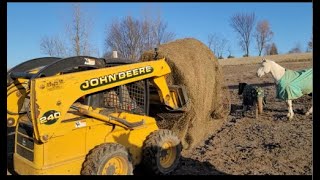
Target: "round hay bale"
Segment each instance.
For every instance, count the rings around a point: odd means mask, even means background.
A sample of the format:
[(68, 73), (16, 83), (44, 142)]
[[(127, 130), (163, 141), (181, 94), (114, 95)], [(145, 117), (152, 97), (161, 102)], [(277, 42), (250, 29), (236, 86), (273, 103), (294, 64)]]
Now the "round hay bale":
[[(182, 144), (185, 150), (189, 150), (203, 142), (211, 135), (218, 131), (222, 126), (230, 112), (230, 100), (228, 88), (223, 83), (223, 77), (221, 68), (216, 58), (211, 50), (204, 43), (192, 38), (178, 40), (162, 45), (158, 47), (158, 58), (162, 58), (165, 57), (170, 67), (172, 72), (166, 77), (168, 85), (184, 85), (186, 89), (189, 99), (189, 101), (184, 113), (174, 113), (162, 112), (158, 109), (150, 109), (150, 115), (153, 115), (157, 119), (157, 123), (160, 128), (169, 129), (177, 133), (182, 141)], [(152, 60), (155, 54), (154, 51), (146, 51), (141, 57), (141, 61), (145, 61)]]

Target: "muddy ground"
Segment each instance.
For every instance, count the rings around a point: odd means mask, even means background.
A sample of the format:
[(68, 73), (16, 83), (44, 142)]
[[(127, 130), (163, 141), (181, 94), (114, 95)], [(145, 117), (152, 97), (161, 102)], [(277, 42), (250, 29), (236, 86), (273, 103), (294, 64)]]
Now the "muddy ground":
[[(264, 107), (264, 113), (257, 118), (249, 112), (243, 117), (232, 113), (229, 115), (228, 120), (219, 132), (211, 136), (206, 140), (192, 152), (184, 152), (179, 166), (171, 175), (222, 175), (226, 174), (237, 175), (312, 175), (312, 116), (307, 117), (303, 115), (311, 105), (312, 101), (311, 97), (305, 96), (297, 100), (293, 101), (293, 109), (295, 113), (295, 117), (290, 121), (286, 118), (287, 110), (286, 103), (275, 98), (275, 88), (271, 75), (258, 79), (255, 74), (258, 65), (239, 65), (235, 66), (223, 66), (226, 85), (229, 87), (232, 105), (241, 105), (242, 97), (238, 95), (238, 82), (244, 82), (257, 85), (263, 87), (267, 93), (267, 103)], [(312, 61), (301, 62), (279, 63), (284, 67), (295, 70), (312, 67)], [(9, 172), (12, 166), (9, 159)], [(10, 150), (10, 145), (7, 149)]]
[[(273, 83), (273, 79), (271, 75), (259, 78), (254, 75), (259, 65), (239, 65), (235, 66), (224, 66), (223, 69), (226, 83), (229, 87), (232, 105), (241, 105), (242, 97), (238, 95), (238, 82), (244, 82), (263, 87), (267, 93), (267, 103), (264, 107), (264, 113), (257, 118), (249, 112), (245, 113), (245, 117), (240, 117), (233, 113), (228, 117), (228, 121), (218, 133), (208, 138), (204, 143), (191, 153), (184, 153), (182, 160), (178, 168), (173, 174), (178, 175), (213, 175), (217, 174), (246, 175), (312, 175), (312, 116), (307, 117), (303, 115), (312, 104), (312, 97), (306, 96), (293, 101), (293, 108), (295, 116), (290, 122), (287, 118), (287, 107), (284, 101), (281, 101), (275, 98), (275, 87)], [(312, 67), (312, 61), (302, 62), (280, 63), (283, 67), (294, 70), (302, 69)]]

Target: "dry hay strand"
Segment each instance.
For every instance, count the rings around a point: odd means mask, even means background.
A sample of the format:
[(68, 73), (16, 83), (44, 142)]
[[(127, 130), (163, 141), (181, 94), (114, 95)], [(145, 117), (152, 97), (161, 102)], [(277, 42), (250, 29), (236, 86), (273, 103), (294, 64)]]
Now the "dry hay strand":
[[(203, 142), (211, 135), (218, 131), (226, 120), (230, 112), (230, 100), (228, 88), (223, 84), (223, 78), (222, 69), (212, 51), (203, 43), (193, 38), (187, 38), (178, 40), (162, 45), (158, 47), (158, 58), (165, 58), (170, 67), (172, 72), (166, 77), (168, 85), (184, 85), (188, 94), (189, 100), (184, 113), (173, 113), (164, 112), (158, 109), (150, 109), (151, 113), (156, 117), (159, 128), (170, 129), (179, 135), (185, 150), (189, 150)], [(146, 51), (141, 57), (141, 61), (145, 61), (152, 60), (155, 54), (154, 51)]]

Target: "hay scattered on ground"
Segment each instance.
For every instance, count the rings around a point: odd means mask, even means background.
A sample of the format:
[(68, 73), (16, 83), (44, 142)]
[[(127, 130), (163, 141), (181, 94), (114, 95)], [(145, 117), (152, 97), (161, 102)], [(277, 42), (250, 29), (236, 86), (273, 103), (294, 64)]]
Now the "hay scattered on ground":
[[(187, 38), (161, 45), (158, 49), (159, 54), (158, 58), (165, 57), (172, 71), (171, 73), (167, 78), (168, 85), (185, 85), (189, 98), (189, 102), (184, 113), (176, 114), (160, 112), (155, 109), (151, 109), (158, 120), (157, 122), (159, 127), (173, 130), (181, 138), (184, 149), (191, 149), (206, 139), (210, 135), (219, 130), (229, 114), (230, 107), (229, 90), (224, 86), (223, 79), (222, 70), (212, 51), (203, 43), (195, 39)], [(142, 54), (141, 61), (153, 59), (154, 55), (154, 51), (149, 51)]]

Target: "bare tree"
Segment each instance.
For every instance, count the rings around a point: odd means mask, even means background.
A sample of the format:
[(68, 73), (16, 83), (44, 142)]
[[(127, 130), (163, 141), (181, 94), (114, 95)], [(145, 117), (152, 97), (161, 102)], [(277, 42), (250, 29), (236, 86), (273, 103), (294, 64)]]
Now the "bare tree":
[(219, 59), (222, 59), (223, 57), (223, 53), (228, 42), (228, 40), (224, 38), (221, 38), (219, 44), (217, 54)]
[(122, 21), (113, 21), (110, 27), (106, 41), (107, 46), (109, 47), (113, 50), (117, 50), (121, 54), (123, 58), (128, 58), (132, 59), (137, 60), (139, 56), (142, 51), (143, 46), (142, 35), (142, 24), (137, 20), (130, 16), (126, 16)]
[(234, 58), (234, 56), (232, 56), (232, 49), (230, 43), (228, 43), (227, 51), (229, 55), (228, 54), (227, 58)]
[(222, 37), (222, 36), (215, 33), (213, 34), (209, 34), (208, 37), (208, 46), (214, 53), (217, 57), (218, 58), (223, 58), (223, 53), (228, 42), (228, 40)]
[(167, 26), (168, 28), (167, 22), (164, 22), (161, 17), (159, 14), (156, 20), (154, 20), (153, 27), (152, 26), (154, 35), (156, 41), (156, 45), (159, 46), (159, 45), (173, 40), (175, 37), (176, 36), (174, 32), (168, 32), (167, 30)]
[(215, 54), (217, 50), (216, 48), (218, 46), (216, 45), (217, 43), (217, 38), (216, 34), (211, 34), (211, 32), (208, 36), (208, 45), (209, 49), (211, 49)]
[(44, 36), (41, 40), (40, 49), (42, 52), (51, 56), (55, 56), (64, 57), (69, 56), (92, 55), (98, 55), (98, 49), (93, 45), (89, 43), (90, 38), (89, 37), (93, 23), (89, 18), (81, 9), (80, 4), (73, 4), (72, 6), (73, 10), (72, 21), (66, 25), (66, 31), (67, 29), (66, 35), (70, 38), (68, 43), (57, 36), (50, 37)]
[(256, 31), (254, 35), (255, 39), (256, 39), (257, 47), (259, 54), (260, 57), (261, 55), (261, 54), (266, 45), (272, 38), (274, 33), (270, 30), (269, 22), (266, 20), (265, 20), (258, 22), (258, 23), (256, 27)]
[(56, 56), (55, 53), (55, 49), (54, 44), (55, 44), (52, 39), (47, 36), (46, 36), (42, 38), (41, 41), (40, 48), (42, 53), (46, 54), (50, 56)]
[(311, 37), (309, 43), (308, 41), (307, 52), (311, 52), (313, 49), (313, 37)]
[(130, 16), (128, 16), (121, 20), (114, 20), (107, 30), (107, 35), (105, 43), (107, 48), (107, 52), (115, 50), (119, 52), (123, 58), (129, 58), (133, 60), (138, 60), (143, 52), (154, 48), (173, 39), (175, 35), (171, 32), (167, 32), (167, 23), (162, 20), (159, 16), (155, 21), (151, 17), (145, 16), (143, 20), (135, 19)]
[(96, 49), (93, 48), (89, 41), (89, 35), (90, 35), (93, 22), (85, 15), (81, 8), (80, 4), (76, 3), (78, 4), (73, 4), (73, 17), (71, 25), (67, 25), (67, 32), (70, 38), (71, 44), (70, 50), (72, 55), (78, 56), (83, 55), (88, 55), (97, 54)]
[(53, 56), (58, 57), (65, 57), (67, 56), (67, 52), (66, 49), (65, 44), (62, 39), (61, 39), (57, 36), (52, 37), (44, 36), (41, 40), (40, 48), (42, 53), (46, 54), (53, 57)]
[(159, 46), (161, 44), (166, 43), (175, 39), (176, 34), (173, 32), (168, 31), (168, 23), (162, 19), (161, 12), (161, 8), (159, 7), (155, 7), (149, 6), (143, 9), (144, 18), (143, 21), (144, 28), (143, 35), (147, 35), (146, 38), (142, 38), (145, 40), (149, 40), (147, 41), (149, 45), (150, 46), (146, 46), (145, 49), (149, 50)]
[(294, 47), (288, 52), (289, 54), (292, 53), (301, 53), (302, 52), (301, 48), (302, 50), (300, 43), (296, 43)]
[(231, 17), (230, 22), (231, 27), (233, 28), (236, 33), (238, 33), (239, 37), (239, 44), (244, 52), (246, 56), (249, 56), (249, 50), (251, 38), (252, 29), (253, 29), (255, 22), (255, 13), (236, 13)]
[(151, 49), (155, 48), (156, 44), (156, 41), (152, 27), (153, 25), (153, 21), (150, 15), (145, 15), (143, 20), (142, 21), (142, 36), (144, 48), (142, 49)]
[(270, 55), (269, 52), (270, 54), (271, 44), (266, 44), (264, 50), (264, 55)]
[(265, 49), (264, 55), (277, 55), (278, 54), (278, 50), (276, 44), (274, 43), (269, 44), (265, 45), (264, 51)]
[(269, 55), (277, 55), (278, 53), (277, 47), (276, 47), (275, 43), (272, 43), (270, 48)]

